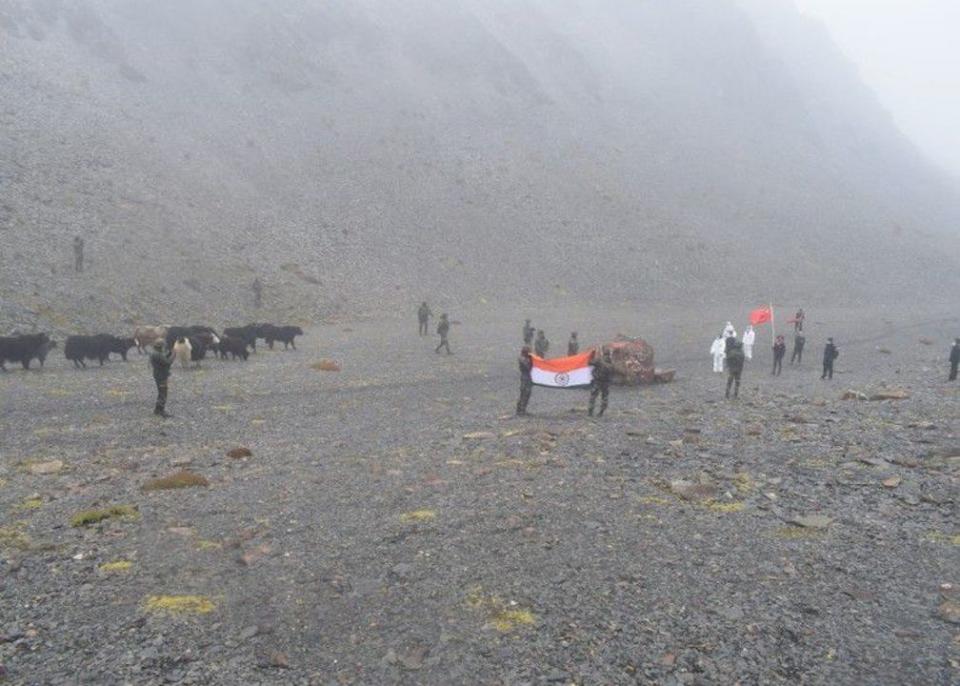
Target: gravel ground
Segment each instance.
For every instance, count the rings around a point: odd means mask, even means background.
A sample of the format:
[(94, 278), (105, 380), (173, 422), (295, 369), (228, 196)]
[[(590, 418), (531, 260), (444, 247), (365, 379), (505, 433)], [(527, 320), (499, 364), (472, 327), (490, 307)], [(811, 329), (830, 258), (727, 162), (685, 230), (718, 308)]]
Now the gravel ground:
[[(645, 334), (658, 350), (658, 363), (679, 369), (676, 384), (639, 389), (614, 389), (609, 416), (593, 421), (585, 416), (586, 393), (535, 389), (529, 419), (512, 418), (517, 388), (514, 356), (523, 312), (454, 314), (453, 357), (433, 354), (433, 339), (418, 339), (415, 321), (341, 323), (309, 329), (297, 352), (263, 351), (246, 363), (208, 360), (200, 371), (173, 371), (169, 422), (152, 418), (153, 386), (142, 358), (76, 372), (57, 354), (43, 371), (0, 374), (0, 571), (0, 661), (10, 683), (665, 684), (960, 684), (960, 527), (957, 516), (960, 440), (956, 433), (960, 387), (946, 383), (945, 350), (960, 328), (950, 313), (893, 313), (812, 312), (807, 362), (772, 379), (763, 331), (760, 358), (747, 368), (740, 401), (723, 402), (723, 380), (710, 372), (709, 343), (725, 317), (570, 309), (545, 322), (556, 351), (575, 327), (585, 344), (620, 332)], [(144, 492), (144, 483), (184, 468), (204, 477), (209, 486)], [(835, 335), (841, 350), (834, 382), (819, 381), (819, 355), (825, 335)], [(71, 527), (81, 510), (132, 505), (136, 515)], [(885, 388), (909, 391), (907, 400), (875, 402), (840, 399), (847, 388), (870, 394)], [(340, 374), (310, 368), (323, 357), (343, 363)], [(252, 456), (231, 459), (226, 452), (242, 445)]]

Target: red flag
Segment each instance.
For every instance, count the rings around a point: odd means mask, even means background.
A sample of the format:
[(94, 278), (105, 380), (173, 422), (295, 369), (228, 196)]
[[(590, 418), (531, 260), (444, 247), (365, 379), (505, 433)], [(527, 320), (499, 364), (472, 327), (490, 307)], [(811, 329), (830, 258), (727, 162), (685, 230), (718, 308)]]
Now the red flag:
[(764, 306), (751, 311), (749, 318), (750, 324), (755, 326), (764, 323), (772, 321), (772, 309), (768, 306)]

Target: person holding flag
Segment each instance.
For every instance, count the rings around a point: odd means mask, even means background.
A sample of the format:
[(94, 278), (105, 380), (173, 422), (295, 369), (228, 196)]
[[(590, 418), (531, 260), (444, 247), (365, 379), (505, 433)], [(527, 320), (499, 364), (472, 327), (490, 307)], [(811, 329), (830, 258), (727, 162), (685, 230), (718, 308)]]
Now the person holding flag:
[(532, 391), (533, 385), (532, 374), (533, 362), (531, 356), (531, 350), (529, 346), (524, 345), (521, 350), (518, 362), (521, 379), (520, 392), (520, 396), (517, 403), (516, 412), (516, 416), (523, 416), (527, 414), (526, 410)]
[(602, 416), (607, 408), (608, 404), (610, 382), (613, 372), (613, 363), (608, 348), (601, 351), (594, 350), (592, 360), (592, 381), (590, 397), (588, 408), (588, 416), (593, 416), (597, 396), (601, 396), (601, 404), (597, 417)]

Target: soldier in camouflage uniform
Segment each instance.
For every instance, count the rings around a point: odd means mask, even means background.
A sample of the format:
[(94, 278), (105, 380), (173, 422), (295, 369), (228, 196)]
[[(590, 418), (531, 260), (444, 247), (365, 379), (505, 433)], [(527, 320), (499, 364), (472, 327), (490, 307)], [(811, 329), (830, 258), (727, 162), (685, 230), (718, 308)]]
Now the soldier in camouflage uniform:
[(572, 332), (570, 338), (568, 342), (568, 347), (567, 352), (568, 356), (572, 356), (578, 354), (579, 350), (579, 345), (578, 336), (577, 332)]
[(526, 410), (532, 391), (533, 386), (532, 377), (532, 367), (531, 350), (529, 346), (523, 346), (518, 362), (521, 377), (520, 396), (517, 404), (516, 413), (519, 416), (526, 415)]
[(171, 351), (165, 351), (163, 342), (159, 340), (154, 343), (154, 350), (150, 356), (150, 362), (158, 393), (154, 413), (155, 415), (166, 418), (171, 416), (165, 412), (168, 389), (168, 381), (171, 371), (171, 367), (175, 354)]
[(549, 342), (546, 338), (543, 330), (538, 330), (536, 340), (535, 338), (534, 347), (535, 353), (538, 357), (545, 358), (549, 348)]
[(524, 345), (528, 346), (532, 345), (534, 336), (536, 331), (532, 325), (530, 319), (526, 319), (523, 328), (523, 339)]
[(440, 337), (440, 342), (434, 352), (439, 353), (442, 348), (445, 348), (448, 355), (452, 354), (448, 340), (448, 335), (450, 327), (448, 316), (445, 312), (440, 318), (437, 329), (437, 333)]
[(613, 363), (609, 350), (595, 350), (592, 358), (593, 374), (588, 411), (588, 416), (593, 416), (597, 395), (601, 396), (601, 404), (597, 417), (602, 416), (607, 408), (609, 395), (609, 388), (613, 372)]

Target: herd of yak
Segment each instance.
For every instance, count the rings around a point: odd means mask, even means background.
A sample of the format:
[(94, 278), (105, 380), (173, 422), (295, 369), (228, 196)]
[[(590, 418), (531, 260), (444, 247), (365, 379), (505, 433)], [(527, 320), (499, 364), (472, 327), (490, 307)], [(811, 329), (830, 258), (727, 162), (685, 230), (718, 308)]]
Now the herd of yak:
[[(157, 341), (163, 341), (168, 349), (173, 351), (185, 366), (189, 361), (198, 364), (209, 352), (223, 359), (247, 359), (250, 351), (256, 351), (257, 340), (262, 339), (272, 350), (275, 342), (282, 342), (285, 348), (296, 349), (295, 338), (304, 334), (299, 326), (278, 326), (262, 322), (239, 327), (227, 328), (220, 335), (209, 326), (138, 326), (131, 337), (122, 337), (106, 334), (67, 336), (63, 348), (65, 357), (78, 368), (86, 368), (86, 360), (97, 360), (101, 367), (111, 354), (118, 354), (126, 362), (128, 352), (134, 347), (142, 354)], [(37, 360), (42, 368), (50, 351), (59, 345), (45, 333), (33, 333), (0, 337), (0, 370), (6, 371), (6, 362), (19, 363), (28, 370), (32, 361)]]

